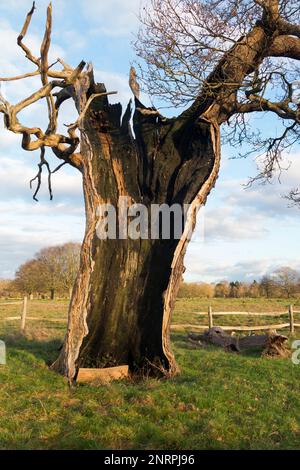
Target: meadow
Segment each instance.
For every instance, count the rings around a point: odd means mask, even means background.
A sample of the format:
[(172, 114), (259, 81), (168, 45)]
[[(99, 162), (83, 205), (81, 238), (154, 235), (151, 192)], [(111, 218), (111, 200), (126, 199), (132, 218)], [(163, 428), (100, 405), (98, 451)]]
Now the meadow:
[[(182, 331), (172, 333), (173, 349), (181, 369), (181, 374), (169, 380), (144, 379), (138, 381), (130, 379), (102, 386), (80, 385), (70, 390), (64, 378), (49, 370), (48, 366), (57, 356), (66, 329), (67, 301), (30, 301), (28, 316), (41, 318), (37, 321), (28, 320), (25, 335), (20, 334), (19, 322), (3, 320), (20, 314), (20, 306), (0, 306), (0, 338), (7, 344), (7, 366), (0, 366), (0, 449), (217, 449), (300, 449), (300, 368), (289, 359), (263, 359), (258, 352), (234, 354), (212, 347), (196, 349), (186, 340), (186, 333)], [(299, 308), (299, 299), (209, 299), (178, 299), (172, 324), (200, 324), (208, 320), (204, 317), (198, 317), (197, 312), (206, 311), (209, 303), (217, 311), (242, 310), (260, 312), (286, 312), (288, 304), (292, 303)], [(254, 318), (226, 316), (221, 318), (222, 324), (262, 323), (271, 322), (270, 318), (258, 317)]]

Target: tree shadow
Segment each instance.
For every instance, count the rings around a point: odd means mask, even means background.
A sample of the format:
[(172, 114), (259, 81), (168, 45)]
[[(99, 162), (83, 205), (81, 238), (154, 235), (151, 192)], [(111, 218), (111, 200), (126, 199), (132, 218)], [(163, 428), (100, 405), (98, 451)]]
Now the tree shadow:
[(7, 348), (11, 347), (12, 348), (25, 351), (30, 353), (38, 359), (42, 360), (49, 366), (54, 362), (57, 357), (62, 346), (62, 340), (58, 338), (47, 340), (30, 339), (20, 333), (21, 334), (8, 334), (2, 338), (6, 344)]

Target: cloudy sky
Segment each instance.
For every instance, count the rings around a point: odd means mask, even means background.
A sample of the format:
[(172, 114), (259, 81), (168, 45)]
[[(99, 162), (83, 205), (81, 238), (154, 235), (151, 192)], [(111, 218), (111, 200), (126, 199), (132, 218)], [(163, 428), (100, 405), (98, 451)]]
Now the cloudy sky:
[[(247, 178), (255, 175), (256, 165), (251, 159), (233, 159), (238, 151), (227, 146), (223, 150), (222, 168), (217, 184), (210, 196), (205, 210), (200, 214), (197, 230), (189, 247), (186, 259), (186, 281), (216, 281), (222, 279), (239, 279), (252, 280), (282, 265), (288, 265), (300, 270), (299, 242), (300, 226), (300, 209), (289, 208), (282, 195), (300, 183), (300, 148), (295, 147), (286, 159), (289, 170), (282, 175), (280, 184), (276, 179), (272, 185), (254, 186), (246, 190), (243, 186)], [(50, 202), (45, 188), (40, 192), (39, 203), (33, 201), (28, 181), (36, 174), (38, 154), (25, 152), (20, 148), (20, 137), (7, 132), (1, 123), (0, 130), (0, 277), (12, 277), (18, 266), (43, 247), (68, 241), (81, 241), (84, 230), (84, 215), (80, 174), (70, 168), (64, 169), (53, 177), (54, 200)], [(54, 24), (52, 58), (62, 57), (74, 66), (84, 59), (93, 62), (97, 79), (106, 83), (109, 90), (119, 90), (118, 98), (124, 105), (129, 99), (128, 70), (135, 56), (130, 44), (138, 25), (139, 0), (111, 0), (106, 2), (97, 0), (53, 0)], [(31, 5), (30, 0), (11, 0), (0, 4), (0, 41), (2, 45), (0, 59), (0, 76), (8, 76), (32, 70), (15, 43), (27, 12)], [(43, 32), (46, 0), (37, 0), (37, 10), (31, 26), (27, 42), (37, 54)], [(11, 84), (2, 84), (2, 93), (13, 103), (29, 95), (39, 83), (36, 78)], [(43, 104), (38, 104), (23, 113), (22, 118), (29, 124), (45, 125)], [(71, 104), (66, 104), (62, 122), (71, 123), (74, 119), (74, 111)], [(55, 162), (49, 151), (49, 159), (55, 166)], [(274, 126), (272, 119), (268, 125)]]

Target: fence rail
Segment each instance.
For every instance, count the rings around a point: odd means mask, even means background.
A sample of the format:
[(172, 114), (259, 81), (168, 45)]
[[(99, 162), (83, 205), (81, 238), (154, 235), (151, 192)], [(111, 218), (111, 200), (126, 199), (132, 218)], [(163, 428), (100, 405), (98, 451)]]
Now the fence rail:
[[(218, 316), (230, 316), (234, 315), (239, 316), (248, 316), (281, 317), (286, 316), (288, 321), (289, 322), (264, 325), (217, 325), (226, 331), (262, 331), (289, 328), (291, 336), (295, 333), (295, 328), (300, 328), (300, 323), (294, 323), (294, 313), (300, 314), (300, 310), (294, 310), (291, 304), (287, 312), (249, 312), (241, 311), (215, 312), (210, 305), (207, 312), (193, 312), (198, 316), (206, 316), (208, 320), (207, 325), (183, 324), (174, 324), (170, 327), (173, 331), (190, 329), (203, 330), (214, 327), (214, 318)], [(26, 322), (27, 320), (34, 321), (61, 322), (65, 322), (65, 319), (53, 319), (37, 317), (31, 317), (27, 316), (28, 304), (28, 298), (24, 297), (22, 301), (0, 303), (0, 309), (2, 306), (19, 305), (23, 306), (19, 316), (8, 317), (1, 319), (5, 321), (20, 321), (20, 328), (21, 332), (25, 332)]]
[(201, 330), (205, 330), (214, 326), (214, 318), (217, 316), (230, 316), (232, 315), (249, 316), (280, 317), (287, 317), (287, 321), (283, 323), (270, 324), (266, 325), (226, 325), (215, 325), (226, 331), (262, 331), (289, 328), (291, 336), (295, 333), (295, 328), (300, 328), (300, 323), (294, 323), (294, 314), (300, 312), (293, 309), (291, 304), (287, 312), (248, 312), (243, 311), (214, 312), (210, 305), (207, 312), (193, 312), (198, 316), (206, 316), (209, 322), (205, 325), (183, 324), (173, 324), (171, 328), (174, 331), (190, 329)]
[(66, 323), (67, 321), (66, 319), (54, 318), (37, 317), (33, 316), (28, 316), (28, 307), (29, 301), (27, 297), (24, 297), (23, 300), (18, 301), (14, 302), (8, 302), (0, 303), (0, 310), (2, 306), (21, 305), (22, 307), (21, 311), (19, 316), (11, 316), (3, 318), (0, 318), (0, 321), (20, 321), (20, 329), (23, 334), (25, 331), (27, 321), (42, 321), (54, 323)]
[(3, 306), (18, 305), (22, 305), (23, 303), (23, 299), (22, 301), (14, 302), (2, 303), (1, 302), (0, 307)]

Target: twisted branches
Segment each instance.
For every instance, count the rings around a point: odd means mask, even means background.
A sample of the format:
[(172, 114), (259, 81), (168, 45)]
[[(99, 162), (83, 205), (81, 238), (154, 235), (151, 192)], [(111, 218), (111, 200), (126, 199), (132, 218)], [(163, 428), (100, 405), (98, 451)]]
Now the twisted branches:
[[(42, 87), (36, 91), (31, 95), (15, 105), (10, 104), (0, 93), (0, 110), (4, 115), (5, 126), (11, 131), (22, 135), (22, 148), (29, 151), (33, 151), (41, 149), (41, 161), (39, 165), (39, 172), (32, 182), (36, 179), (38, 180), (38, 191), (40, 184), (40, 176), (44, 165), (50, 170), (45, 159), (45, 147), (50, 147), (56, 156), (80, 170), (82, 165), (82, 159), (80, 153), (74, 154), (80, 142), (79, 138), (76, 134), (75, 129), (68, 129), (67, 135), (57, 134), (57, 122), (60, 106), (64, 101), (72, 96), (72, 91), (77, 81), (81, 79), (84, 73), (86, 63), (83, 61), (74, 69), (67, 64), (61, 59), (57, 59), (56, 63), (49, 65), (49, 59), (48, 59), (51, 42), (52, 20), (52, 5), (50, 3), (47, 9), (47, 17), (45, 31), (40, 50), (41, 55), (39, 58), (34, 55), (24, 42), (35, 8), (35, 1), (27, 15), (22, 29), (18, 37), (17, 42), (20, 47), (25, 53), (26, 58), (36, 66), (38, 70), (13, 77), (2, 77), (0, 81), (11, 81), (40, 75)], [(45, 133), (40, 127), (27, 127), (20, 122), (17, 115), (23, 110), (33, 104), (45, 98), (47, 102), (49, 123)], [(52, 69), (59, 62), (63, 68), (60, 72)], [(52, 195), (51, 186), (51, 180), (49, 180), (49, 191)], [(60, 93), (54, 93), (55, 88), (61, 89)], [(64, 98), (62, 99), (60, 94), (64, 92)], [(55, 94), (57, 98), (55, 103)]]
[[(75, 153), (80, 141), (76, 132), (78, 128), (77, 122), (68, 127), (66, 136), (57, 132), (58, 122), (58, 115), (61, 104), (66, 100), (74, 96), (74, 88), (80, 89), (79, 82), (87, 76), (87, 72), (84, 71), (86, 64), (83, 60), (75, 69), (59, 58), (54, 63), (49, 65), (49, 54), (51, 42), (52, 22), (52, 7), (51, 2), (47, 9), (47, 17), (44, 35), (40, 49), (40, 57), (36, 57), (24, 41), (30, 25), (35, 9), (35, 1), (27, 15), (22, 29), (17, 39), (17, 43), (25, 54), (25, 57), (37, 67), (35, 71), (11, 77), (1, 77), (0, 81), (13, 81), (40, 75), (42, 87), (18, 103), (14, 104), (9, 103), (0, 93), (0, 111), (3, 115), (6, 128), (15, 133), (22, 135), (22, 149), (29, 151), (41, 150), (37, 174), (30, 182), (30, 189), (36, 181), (37, 184), (33, 197), (38, 202), (37, 196), (41, 187), (43, 169), (46, 168), (48, 175), (48, 188), (51, 201), (53, 197), (51, 175), (58, 171), (67, 163), (82, 171), (83, 162), (81, 153)], [(44, 131), (39, 127), (27, 127), (20, 122), (18, 115), (22, 110), (43, 99), (47, 101), (48, 115), (48, 128)], [(51, 148), (54, 154), (63, 162), (52, 171), (45, 157), (46, 146)], [(62, 70), (53, 70), (53, 67), (58, 64), (62, 65)]]

